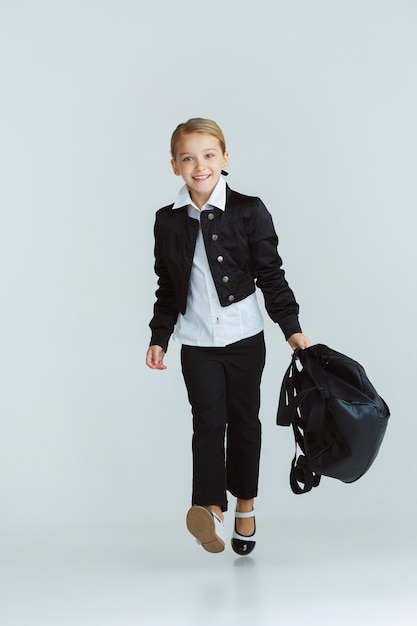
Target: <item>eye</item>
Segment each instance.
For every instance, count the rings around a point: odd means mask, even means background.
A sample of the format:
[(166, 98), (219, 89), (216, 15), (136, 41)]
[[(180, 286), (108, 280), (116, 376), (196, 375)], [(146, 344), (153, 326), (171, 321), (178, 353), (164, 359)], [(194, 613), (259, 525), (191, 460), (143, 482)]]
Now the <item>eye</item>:
[(184, 157), (183, 161), (191, 161), (192, 159), (192, 157), (190, 156), (186, 156), (188, 157)]
[(211, 157), (212, 159), (215, 155), (213, 153), (209, 153), (205, 156), (210, 159)]

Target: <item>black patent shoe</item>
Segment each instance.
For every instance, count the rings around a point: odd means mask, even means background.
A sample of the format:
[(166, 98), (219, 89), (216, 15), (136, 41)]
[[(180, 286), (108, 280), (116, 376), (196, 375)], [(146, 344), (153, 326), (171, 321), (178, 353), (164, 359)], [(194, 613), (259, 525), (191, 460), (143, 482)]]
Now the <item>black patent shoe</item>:
[(242, 535), (237, 532), (236, 527), (236, 518), (246, 518), (255, 517), (255, 509), (249, 512), (243, 512), (235, 511), (235, 521), (234, 528), (232, 536), (231, 544), (234, 552), (242, 556), (248, 555), (252, 552), (255, 547), (256, 543), (255, 536), (256, 538), (256, 524), (254, 518), (254, 531), (252, 535), (248, 536)]

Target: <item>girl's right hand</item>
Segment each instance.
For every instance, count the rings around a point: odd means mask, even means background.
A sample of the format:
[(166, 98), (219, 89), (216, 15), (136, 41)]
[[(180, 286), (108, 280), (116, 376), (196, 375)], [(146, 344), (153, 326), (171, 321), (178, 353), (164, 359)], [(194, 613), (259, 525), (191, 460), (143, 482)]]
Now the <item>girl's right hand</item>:
[(151, 345), (148, 349), (146, 356), (146, 364), (149, 368), (154, 369), (163, 370), (167, 368), (163, 361), (165, 355), (165, 351), (160, 346), (156, 345)]

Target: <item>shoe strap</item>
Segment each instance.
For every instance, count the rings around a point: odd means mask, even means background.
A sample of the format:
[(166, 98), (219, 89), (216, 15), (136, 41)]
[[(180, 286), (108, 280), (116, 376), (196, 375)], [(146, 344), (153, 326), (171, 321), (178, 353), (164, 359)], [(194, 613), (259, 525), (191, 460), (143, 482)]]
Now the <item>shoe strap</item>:
[(210, 512), (215, 520), (216, 520), (222, 525), (223, 525), (223, 521), (219, 517), (217, 514), (210, 510)]
[(216, 520), (221, 524), (223, 524), (223, 522), (219, 516), (213, 511), (207, 507), (206, 508), (205, 506), (201, 508), (203, 508), (207, 510), (215, 520)]
[(253, 510), (249, 512), (243, 512), (235, 511), (235, 518), (239, 518), (239, 519), (243, 518), (247, 518), (254, 517), (255, 515), (255, 509), (251, 509)]

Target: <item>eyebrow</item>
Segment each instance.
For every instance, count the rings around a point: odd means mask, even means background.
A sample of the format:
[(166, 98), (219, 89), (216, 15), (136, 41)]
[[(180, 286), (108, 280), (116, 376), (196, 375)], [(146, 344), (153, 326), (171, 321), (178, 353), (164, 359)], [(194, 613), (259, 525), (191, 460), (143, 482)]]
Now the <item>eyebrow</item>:
[[(202, 152), (211, 151), (218, 151), (218, 148), (217, 148), (209, 147), (211, 148), (206, 148), (202, 150)], [(178, 157), (179, 156), (183, 156), (188, 154), (192, 154), (192, 151), (187, 151), (189, 152), (185, 152), (179, 153)]]

